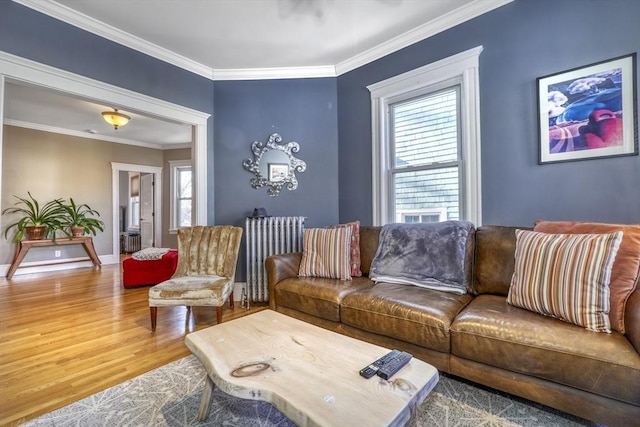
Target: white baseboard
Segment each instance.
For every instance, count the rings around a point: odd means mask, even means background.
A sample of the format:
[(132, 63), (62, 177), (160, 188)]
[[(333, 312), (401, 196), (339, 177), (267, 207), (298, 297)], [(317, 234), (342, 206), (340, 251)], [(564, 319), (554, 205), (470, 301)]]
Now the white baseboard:
[[(20, 275), (38, 273), (67, 270), (79, 268), (93, 267), (92, 262), (85, 257), (78, 258), (68, 258), (61, 260), (29, 262), (22, 262), (14, 274), (14, 277)], [(102, 255), (98, 257), (103, 265), (116, 264), (120, 262), (120, 259), (118, 255)], [(6, 276), (11, 264), (5, 264), (0, 266), (0, 276)]]

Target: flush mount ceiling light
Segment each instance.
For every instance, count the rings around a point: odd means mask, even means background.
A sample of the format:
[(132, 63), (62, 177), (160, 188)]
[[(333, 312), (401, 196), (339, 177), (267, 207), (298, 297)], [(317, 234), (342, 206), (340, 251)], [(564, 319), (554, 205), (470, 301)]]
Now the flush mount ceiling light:
[(126, 125), (130, 121), (130, 117), (126, 115), (121, 113), (115, 108), (113, 112), (109, 111), (102, 112), (102, 115), (105, 121), (111, 125), (112, 125), (117, 131), (118, 127)]

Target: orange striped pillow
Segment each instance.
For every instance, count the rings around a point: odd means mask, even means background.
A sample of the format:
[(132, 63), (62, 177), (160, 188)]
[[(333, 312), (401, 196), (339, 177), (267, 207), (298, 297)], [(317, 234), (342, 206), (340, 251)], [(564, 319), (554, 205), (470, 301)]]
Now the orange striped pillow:
[(299, 271), (299, 276), (321, 277), (328, 278), (335, 278), (343, 280), (351, 280), (350, 261), (350, 257), (351, 227), (340, 227), (331, 229), (312, 228), (304, 230), (303, 239), (303, 253)]
[(626, 330), (624, 321), (627, 301), (636, 288), (640, 271), (640, 224), (613, 224), (566, 221), (536, 221), (533, 231), (560, 234), (599, 234), (623, 231), (623, 237), (611, 272), (610, 291), (610, 308), (609, 317), (612, 329), (624, 334)]
[(515, 268), (507, 298), (509, 304), (575, 324), (597, 332), (610, 332), (609, 309), (609, 285), (612, 266), (623, 235), (621, 231), (605, 234), (549, 234), (532, 231), (516, 230)]

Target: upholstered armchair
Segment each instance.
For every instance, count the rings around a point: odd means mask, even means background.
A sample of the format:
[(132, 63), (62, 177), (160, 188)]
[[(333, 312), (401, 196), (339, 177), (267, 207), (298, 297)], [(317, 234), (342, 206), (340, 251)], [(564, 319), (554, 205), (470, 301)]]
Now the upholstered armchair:
[(224, 226), (197, 226), (178, 229), (178, 263), (175, 273), (170, 279), (156, 285), (149, 289), (149, 302), (152, 330), (156, 329), (157, 307), (174, 306), (186, 306), (189, 312), (192, 306), (216, 306), (216, 317), (219, 324), (222, 320), (222, 307), (228, 298), (230, 307), (234, 308), (233, 299), (234, 278), (243, 228), (225, 225)]

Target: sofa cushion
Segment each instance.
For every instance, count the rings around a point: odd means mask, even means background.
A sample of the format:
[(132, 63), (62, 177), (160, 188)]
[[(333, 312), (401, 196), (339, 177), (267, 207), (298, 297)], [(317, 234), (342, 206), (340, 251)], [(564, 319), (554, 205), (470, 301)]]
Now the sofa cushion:
[(516, 227), (488, 225), (478, 227), (475, 238), (476, 243), (473, 291), (476, 294), (494, 294), (506, 296), (508, 293), (514, 269), (515, 256), (514, 258), (516, 241), (515, 234)]
[(331, 228), (347, 227), (351, 228), (351, 233), (349, 253), (350, 263), (350, 273), (352, 277), (358, 277), (362, 276), (361, 266), (360, 245), (360, 221), (349, 222), (349, 223), (335, 225), (328, 227)]
[(343, 298), (340, 310), (340, 316), (344, 324), (427, 348), (446, 353), (450, 353), (450, 341), (449, 328), (456, 315), (472, 298), (469, 294), (459, 295), (413, 286), (389, 283), (379, 283), (374, 286), (351, 293)]
[(603, 234), (555, 234), (539, 233), (534, 231), (516, 230), (515, 268), (507, 301), (510, 304), (579, 325), (597, 332), (610, 332), (609, 314), (609, 283), (611, 270), (622, 236), (622, 232)]
[(609, 334), (598, 334), (575, 325), (509, 305), (503, 296), (479, 295), (463, 309), (451, 326), (452, 354), (462, 358), (519, 373), (536, 377), (640, 406), (640, 356), (623, 335), (616, 332)]
[(368, 276), (370, 272), (371, 263), (375, 256), (379, 243), (379, 238), (382, 227), (380, 226), (360, 226), (360, 247), (361, 267), (362, 274)]
[(350, 281), (343, 281), (335, 279), (308, 277), (301, 277), (297, 278), (288, 278), (277, 283), (274, 290), (277, 305), (289, 308), (308, 314), (336, 322), (340, 322), (340, 304), (344, 297), (352, 292), (370, 287), (374, 284), (367, 278), (355, 278)]
[(411, 285), (460, 294), (466, 293), (469, 280), (468, 246), (473, 245), (474, 227), (470, 222), (460, 221), (447, 221), (438, 223), (422, 224), (411, 224), (397, 223), (384, 225), (380, 234), (380, 243), (371, 267), (370, 278), (375, 282), (386, 282)]
[(333, 278), (344, 280), (351, 280), (350, 265), (350, 258), (349, 254), (351, 238), (351, 227), (340, 227), (332, 229), (305, 229), (303, 236), (303, 254), (300, 265), (299, 272), (299, 276), (310, 277)]
[(616, 330), (622, 333), (626, 333), (624, 322), (626, 303), (637, 285), (640, 272), (640, 224), (629, 225), (625, 224), (611, 224), (561, 221), (537, 221), (534, 228), (535, 231), (551, 233), (608, 233), (618, 231), (623, 231), (623, 237), (612, 270), (610, 284), (610, 307), (609, 318), (612, 329)]

